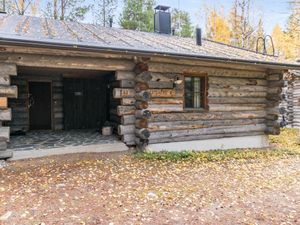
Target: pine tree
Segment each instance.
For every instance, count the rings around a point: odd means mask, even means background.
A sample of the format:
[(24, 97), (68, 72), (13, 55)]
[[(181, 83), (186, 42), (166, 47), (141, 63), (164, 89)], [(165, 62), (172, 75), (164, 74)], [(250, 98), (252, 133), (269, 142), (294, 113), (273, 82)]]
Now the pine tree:
[(154, 21), (153, 16), (154, 12), (153, 8), (155, 3), (154, 0), (124, 0), (124, 5), (123, 10), (120, 16), (119, 24), (122, 28), (134, 30), (138, 30), (152, 32), (154, 29)]
[(117, 0), (95, 0), (94, 6), (93, 9), (94, 19), (96, 24), (100, 24), (105, 27), (110, 25), (110, 20), (112, 20), (112, 22), (115, 15), (115, 11), (117, 7)]
[(176, 29), (175, 30), (175, 35), (185, 37), (191, 37), (193, 33), (193, 28), (191, 22), (190, 17), (188, 13), (184, 11), (176, 9), (173, 9), (172, 12), (172, 28)]

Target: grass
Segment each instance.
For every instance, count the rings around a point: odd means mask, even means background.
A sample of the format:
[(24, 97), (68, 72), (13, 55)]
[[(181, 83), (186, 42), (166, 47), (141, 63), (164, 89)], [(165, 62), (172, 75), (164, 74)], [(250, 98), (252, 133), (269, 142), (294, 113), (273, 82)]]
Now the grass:
[(279, 136), (270, 135), (270, 142), (274, 147), (266, 149), (251, 149), (229, 150), (217, 150), (213, 151), (197, 152), (190, 150), (185, 151), (181, 152), (165, 152), (155, 153), (151, 152), (141, 153), (136, 153), (135, 156), (140, 159), (153, 160), (177, 161), (190, 160), (194, 160), (206, 162), (217, 161), (233, 160), (254, 159), (274, 157), (282, 157), (292, 155), (300, 155), (300, 142), (298, 138), (298, 129), (293, 129), (283, 128)]

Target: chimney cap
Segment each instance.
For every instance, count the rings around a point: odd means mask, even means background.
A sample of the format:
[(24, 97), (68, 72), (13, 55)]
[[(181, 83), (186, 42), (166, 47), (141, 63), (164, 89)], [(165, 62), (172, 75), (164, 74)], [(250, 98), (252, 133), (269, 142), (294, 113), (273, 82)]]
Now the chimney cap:
[(168, 6), (159, 5), (157, 6), (153, 9), (158, 10), (166, 11), (171, 8)]

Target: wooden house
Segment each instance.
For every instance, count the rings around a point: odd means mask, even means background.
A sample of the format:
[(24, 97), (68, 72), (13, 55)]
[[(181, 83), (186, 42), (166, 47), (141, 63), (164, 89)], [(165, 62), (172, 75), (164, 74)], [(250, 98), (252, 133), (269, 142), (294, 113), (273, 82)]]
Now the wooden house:
[(25, 16), (0, 14), (0, 118), (2, 125), (0, 129), (1, 145), (1, 156), (10, 156), (5, 147), (12, 132), (45, 129), (64, 130), (102, 127), (106, 120), (113, 125), (119, 138), (127, 145), (155, 151), (201, 150), (258, 147), (268, 147), (268, 134), (279, 134), (278, 115), (284, 73), (289, 69), (300, 69), (300, 64), (281, 61), (276, 57), (265, 55), (200, 38), (198, 30), (198, 39), (177, 37), (170, 34), (150, 33), (72, 22)]

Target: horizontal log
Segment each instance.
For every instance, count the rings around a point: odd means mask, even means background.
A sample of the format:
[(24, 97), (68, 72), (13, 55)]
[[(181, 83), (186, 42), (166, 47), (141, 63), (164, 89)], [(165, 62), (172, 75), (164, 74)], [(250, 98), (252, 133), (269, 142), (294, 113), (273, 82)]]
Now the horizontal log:
[(135, 143), (136, 136), (134, 132), (133, 134), (128, 134), (122, 135), (121, 140), (128, 145), (134, 145)]
[(119, 125), (118, 128), (118, 134), (120, 135), (131, 134), (135, 133), (135, 125)]
[[(153, 139), (149, 140), (149, 144), (161, 143), (176, 142), (190, 141), (199, 140), (219, 139), (222, 138), (239, 137), (250, 136), (263, 135), (266, 133), (262, 132), (239, 132), (241, 133), (236, 133), (220, 134), (216, 134), (204, 135), (206, 134), (199, 136), (200, 135), (192, 136), (188, 136), (164, 138), (157, 139)], [(191, 149), (187, 149), (185, 150), (189, 150)]]
[(121, 101), (121, 105), (134, 105), (136, 101), (135, 98), (122, 98)]
[(178, 65), (170, 63), (148, 62), (149, 67), (149, 71), (153, 72), (166, 73), (170, 73), (197, 74), (208, 74), (211, 76), (233, 77), (238, 78), (238, 77), (243, 78), (260, 78), (264, 79), (265, 78), (267, 74), (265, 72), (255, 71), (244, 70), (238, 69), (240, 70), (230, 69), (225, 69), (213, 67), (198, 66), (188, 65)]
[(133, 80), (117, 80), (113, 82), (110, 85), (111, 87), (116, 88), (134, 88), (135, 86), (135, 81)]
[(127, 115), (132, 115), (134, 114), (136, 110), (135, 106), (117, 106), (117, 114), (118, 116)]
[(144, 128), (142, 129), (136, 129), (135, 132), (136, 136), (144, 140), (147, 139), (149, 139), (150, 135), (150, 131), (148, 129)]
[(174, 86), (174, 81), (150, 81), (148, 82), (149, 88), (154, 89), (172, 89)]
[(210, 84), (209, 87), (210, 89), (234, 91), (238, 91), (253, 92), (265, 92), (269, 89), (268, 88), (267, 86), (260, 86), (240, 85), (232, 85), (220, 83), (221, 84)]
[(266, 104), (247, 104), (243, 105), (239, 104), (209, 104), (209, 111), (212, 112), (216, 112), (221, 111), (225, 112), (236, 111), (258, 111), (263, 110), (267, 107)]
[(265, 98), (259, 98), (255, 97), (249, 98), (245, 97), (241, 98), (235, 97), (211, 97), (208, 99), (208, 103), (211, 104), (236, 104), (250, 104), (252, 103), (257, 104), (262, 103), (260, 104), (265, 104), (267, 103), (267, 99)]
[(0, 97), (6, 97), (13, 98), (17, 98), (18, 94), (17, 86), (8, 86), (0, 85)]
[(0, 141), (9, 141), (10, 137), (10, 127), (0, 127)]
[(271, 135), (279, 135), (280, 133), (280, 128), (268, 127), (267, 127), (265, 131), (266, 134)]
[(154, 122), (173, 121), (186, 121), (207, 120), (213, 120), (234, 119), (248, 119), (261, 118), (265, 118), (267, 114), (266, 111), (258, 111), (248, 112), (244, 111), (242, 112), (205, 112), (201, 113), (197, 112), (173, 113), (172, 114), (168, 113), (162, 114), (153, 114), (151, 118), (150, 117), (150, 122)]
[(283, 74), (270, 74), (267, 76), (267, 80), (270, 81), (276, 81), (284, 79), (283, 78)]
[(12, 117), (11, 109), (3, 109), (1, 110), (0, 111), (0, 121), (9, 121), (13, 118)]
[(113, 97), (116, 98), (127, 98), (134, 97), (136, 92), (135, 91), (134, 89), (117, 88), (114, 88), (113, 91)]
[(121, 117), (121, 124), (125, 125), (134, 124), (136, 119), (135, 116), (136, 115), (125, 115)]
[(140, 73), (136, 75), (135, 80), (137, 82), (143, 83), (147, 83), (152, 79), (152, 75), (151, 72), (149, 72), (145, 71), (145, 72)]
[(183, 98), (151, 98), (151, 101), (150, 99), (149, 104), (160, 105), (160, 104), (163, 105), (176, 104), (174, 105), (180, 104), (178, 105), (183, 104)]
[(116, 71), (115, 74), (115, 80), (134, 80), (136, 75), (135, 74), (134, 72), (130, 71)]
[(209, 89), (208, 93), (208, 97), (266, 97), (267, 95), (267, 93), (265, 92), (253, 92), (235, 91), (230, 91), (226, 89)]
[(7, 159), (13, 157), (13, 151), (11, 150), (6, 150), (4, 151), (0, 151), (0, 159)]
[(16, 54), (10, 53), (3, 53), (2, 51), (1, 56), (6, 57), (5, 62), (18, 64), (16, 66), (26, 66), (33, 67), (52, 68), (71, 69), (90, 70), (113, 71), (120, 71), (118, 70), (127, 71), (132, 71), (134, 67), (134, 63), (132, 60), (116, 59), (95, 58), (87, 57), (62, 56), (53, 56), (42, 54), (43, 55), (36, 54), (32, 54), (20, 53)]
[(148, 109), (153, 113), (157, 113), (174, 112), (182, 112), (183, 110), (183, 105), (181, 104), (168, 104), (170, 105), (164, 104), (166, 105), (160, 104), (149, 104), (149, 105)]
[(266, 125), (264, 124), (256, 124), (258, 125), (253, 125), (233, 126), (224, 126), (208, 128), (197, 129), (179, 130), (173, 131), (171, 132), (167, 131), (151, 132), (150, 140), (151, 139), (155, 139), (175, 137), (191, 136), (198, 135), (219, 134), (235, 133), (244, 132), (261, 132), (266, 130)]
[(8, 102), (6, 97), (0, 97), (0, 109), (6, 109), (8, 106)]
[(190, 121), (182, 121), (162, 122), (151, 122), (148, 124), (148, 128), (151, 132), (154, 131), (162, 131), (167, 130), (172, 131), (177, 130), (181, 130), (196, 129), (214, 127), (221, 126), (246, 125), (257, 124), (261, 124), (265, 122), (265, 119), (261, 118), (263, 119), (249, 119), (217, 120), (210, 120)]
[(208, 81), (209, 85), (214, 84), (232, 85), (242, 85), (257, 86), (255, 85), (262, 86), (267, 86), (268, 84), (267, 80), (263, 79), (256, 79), (238, 78), (233, 78), (215, 77), (209, 77)]
[(0, 85), (4, 85), (9, 86), (11, 82), (10, 81), (10, 76), (8, 75), (0, 75)]
[(17, 74), (17, 66), (15, 64), (5, 63), (0, 63), (0, 76), (7, 76), (5, 75), (16, 76)]
[(183, 97), (183, 91), (174, 89), (149, 89), (150, 94), (151, 92), (151, 97), (154, 98), (174, 98)]

